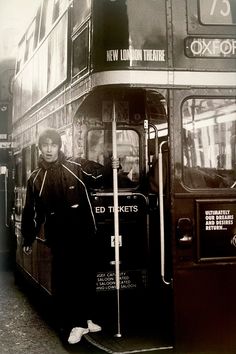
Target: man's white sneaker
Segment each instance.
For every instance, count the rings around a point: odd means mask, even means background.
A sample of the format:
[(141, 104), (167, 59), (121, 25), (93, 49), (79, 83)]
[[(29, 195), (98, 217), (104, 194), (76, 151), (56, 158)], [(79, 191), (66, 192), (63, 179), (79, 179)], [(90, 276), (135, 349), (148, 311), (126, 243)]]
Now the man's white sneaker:
[(102, 327), (94, 323), (90, 320), (87, 321), (88, 326), (88, 330), (91, 332), (98, 332), (102, 330)]
[(73, 327), (71, 331), (68, 339), (68, 343), (73, 344), (80, 342), (81, 339), (83, 335), (88, 333), (89, 331), (89, 329), (87, 328), (77, 327)]

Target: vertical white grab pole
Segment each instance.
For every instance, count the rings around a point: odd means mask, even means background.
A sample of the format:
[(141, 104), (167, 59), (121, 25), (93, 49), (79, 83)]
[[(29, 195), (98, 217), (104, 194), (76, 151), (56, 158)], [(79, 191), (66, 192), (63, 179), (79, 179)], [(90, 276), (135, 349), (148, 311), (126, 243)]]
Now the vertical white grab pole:
[[(117, 299), (117, 332), (116, 337), (121, 337), (120, 326), (120, 268), (119, 245), (119, 226), (118, 203), (118, 179), (117, 168), (113, 168), (113, 194), (114, 212), (114, 216), (115, 250), (115, 277), (116, 281)], [(115, 101), (113, 101), (112, 127), (112, 142), (113, 156), (113, 160), (117, 160), (117, 150), (116, 127), (116, 120)]]
[(166, 142), (164, 141), (160, 144), (158, 158), (159, 179), (159, 205), (160, 225), (160, 236), (161, 256), (161, 277), (164, 284), (169, 285), (172, 283), (167, 281), (165, 279), (165, 240), (164, 219), (164, 202), (163, 195), (164, 197), (163, 182), (163, 160), (162, 147)]

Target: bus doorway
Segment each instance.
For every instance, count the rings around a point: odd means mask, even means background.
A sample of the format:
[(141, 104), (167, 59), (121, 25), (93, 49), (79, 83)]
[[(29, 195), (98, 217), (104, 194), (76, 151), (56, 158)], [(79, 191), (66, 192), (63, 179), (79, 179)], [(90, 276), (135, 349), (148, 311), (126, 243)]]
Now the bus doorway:
[[(100, 311), (99, 316), (105, 329), (102, 334), (89, 334), (88, 339), (99, 346), (111, 346), (111, 352), (116, 352), (119, 345), (121, 352), (131, 350), (135, 344), (137, 351), (155, 349), (172, 350), (173, 337), (172, 330), (172, 299), (171, 276), (170, 235), (169, 223), (167, 219), (169, 187), (168, 170), (168, 128), (165, 96), (156, 90), (150, 91), (135, 89), (110, 90), (99, 90), (86, 98), (76, 114), (73, 131), (74, 151), (75, 156), (92, 160), (104, 166), (108, 173), (101, 188), (91, 190), (91, 198), (97, 225), (96, 245), (97, 253), (97, 289)], [(117, 192), (118, 206), (114, 207), (114, 176), (112, 172), (111, 160), (114, 155), (113, 137), (114, 119), (116, 128), (116, 152), (119, 159), (119, 167), (117, 173)], [(119, 235), (118, 233), (119, 257), (117, 261), (115, 252), (115, 212), (118, 213)], [(126, 337), (119, 344), (114, 336), (119, 328), (121, 338)], [(119, 287), (117, 290), (117, 262), (119, 274)], [(162, 166), (158, 163), (161, 157)], [(152, 186), (149, 185), (152, 175)], [(161, 191), (159, 195), (159, 185), (161, 185)], [(162, 231), (162, 243), (160, 237)]]

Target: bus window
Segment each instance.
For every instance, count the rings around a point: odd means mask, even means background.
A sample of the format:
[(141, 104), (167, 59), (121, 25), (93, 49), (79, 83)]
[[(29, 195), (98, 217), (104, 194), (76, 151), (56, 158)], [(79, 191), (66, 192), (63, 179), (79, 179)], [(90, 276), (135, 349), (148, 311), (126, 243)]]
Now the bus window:
[(89, 33), (88, 26), (86, 26), (77, 36), (73, 41), (73, 47), (72, 45), (73, 50), (72, 61), (72, 76), (74, 76), (78, 74), (88, 70), (89, 44)]
[(18, 50), (16, 66), (16, 72), (19, 72), (23, 66), (24, 62), (25, 50), (26, 41), (25, 40), (25, 35), (21, 41), (18, 46)]
[(40, 40), (49, 32), (53, 24), (60, 16), (66, 8), (68, 4), (68, 0), (44, 0), (42, 12), (41, 24), (40, 33)]
[(54, 0), (54, 4), (53, 17), (53, 22), (55, 22), (57, 18), (61, 15), (66, 8), (68, 4), (68, 0)]
[(15, 158), (15, 183), (16, 187), (21, 187), (22, 185), (22, 159), (20, 155), (16, 155)]
[(73, 30), (74, 30), (80, 26), (88, 17), (90, 13), (91, 9), (91, 0), (75, 0), (73, 3), (73, 15), (72, 24)]
[(146, 110), (149, 120), (149, 136), (148, 140), (149, 160), (149, 167), (152, 167), (153, 163), (157, 162), (159, 149), (160, 145), (163, 141), (168, 141), (168, 132), (167, 109), (167, 103), (164, 97), (155, 91), (149, 91), (147, 97), (147, 103)]
[(48, 38), (48, 61), (44, 70), (47, 71), (47, 91), (51, 91), (58, 85), (66, 78), (67, 68), (67, 41), (66, 36), (67, 20), (67, 16), (63, 16), (56, 27), (53, 29)]
[(35, 144), (34, 143), (31, 147), (31, 170), (32, 172), (36, 169), (38, 161), (38, 154), (39, 156), (38, 150)]
[(24, 61), (26, 62), (32, 54), (34, 49), (34, 43), (35, 39), (34, 34), (35, 36), (35, 31), (36, 19), (34, 19), (34, 20), (30, 26), (26, 34), (26, 38), (25, 51)]
[(61, 134), (62, 144), (62, 148), (61, 148), (64, 153), (67, 158), (68, 156), (68, 158), (72, 156), (72, 136), (71, 131), (72, 130), (68, 129)]
[(21, 107), (24, 111), (28, 110), (31, 107), (32, 103), (32, 76), (33, 78), (32, 70), (32, 61), (30, 61), (26, 67), (24, 69), (24, 75), (22, 75), (22, 84), (21, 88), (22, 92), (21, 101), (22, 106)]
[(232, 187), (236, 176), (235, 164), (236, 120), (236, 102), (235, 98), (192, 98), (184, 102), (182, 110), (183, 118), (183, 165), (184, 163), (183, 178), (185, 184), (192, 188), (219, 188)]
[(22, 183), (25, 188), (27, 184), (27, 181), (31, 173), (31, 151), (30, 147), (28, 147), (23, 149), (22, 154), (23, 159), (22, 160)]
[[(119, 159), (120, 163), (120, 167), (118, 175), (118, 184), (120, 188), (136, 187), (138, 185), (140, 176), (139, 167), (139, 138), (138, 133), (132, 130), (117, 130), (117, 155)], [(88, 159), (92, 160), (101, 164), (105, 166), (111, 163), (112, 151), (111, 131), (97, 130), (90, 130), (88, 133)]]
[(51, 27), (53, 20), (53, 10), (54, 0), (44, 0), (43, 5), (41, 22), (40, 35), (40, 40), (44, 37)]

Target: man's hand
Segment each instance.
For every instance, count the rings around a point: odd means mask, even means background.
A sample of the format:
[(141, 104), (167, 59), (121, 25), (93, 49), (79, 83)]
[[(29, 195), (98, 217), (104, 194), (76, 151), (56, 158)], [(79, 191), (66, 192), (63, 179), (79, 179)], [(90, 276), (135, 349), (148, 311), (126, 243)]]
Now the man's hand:
[(120, 169), (121, 168), (119, 160), (119, 158), (113, 158), (111, 159), (112, 163), (112, 168), (115, 169)]
[(30, 255), (32, 252), (32, 247), (30, 246), (25, 246), (23, 247), (23, 251), (26, 255)]

